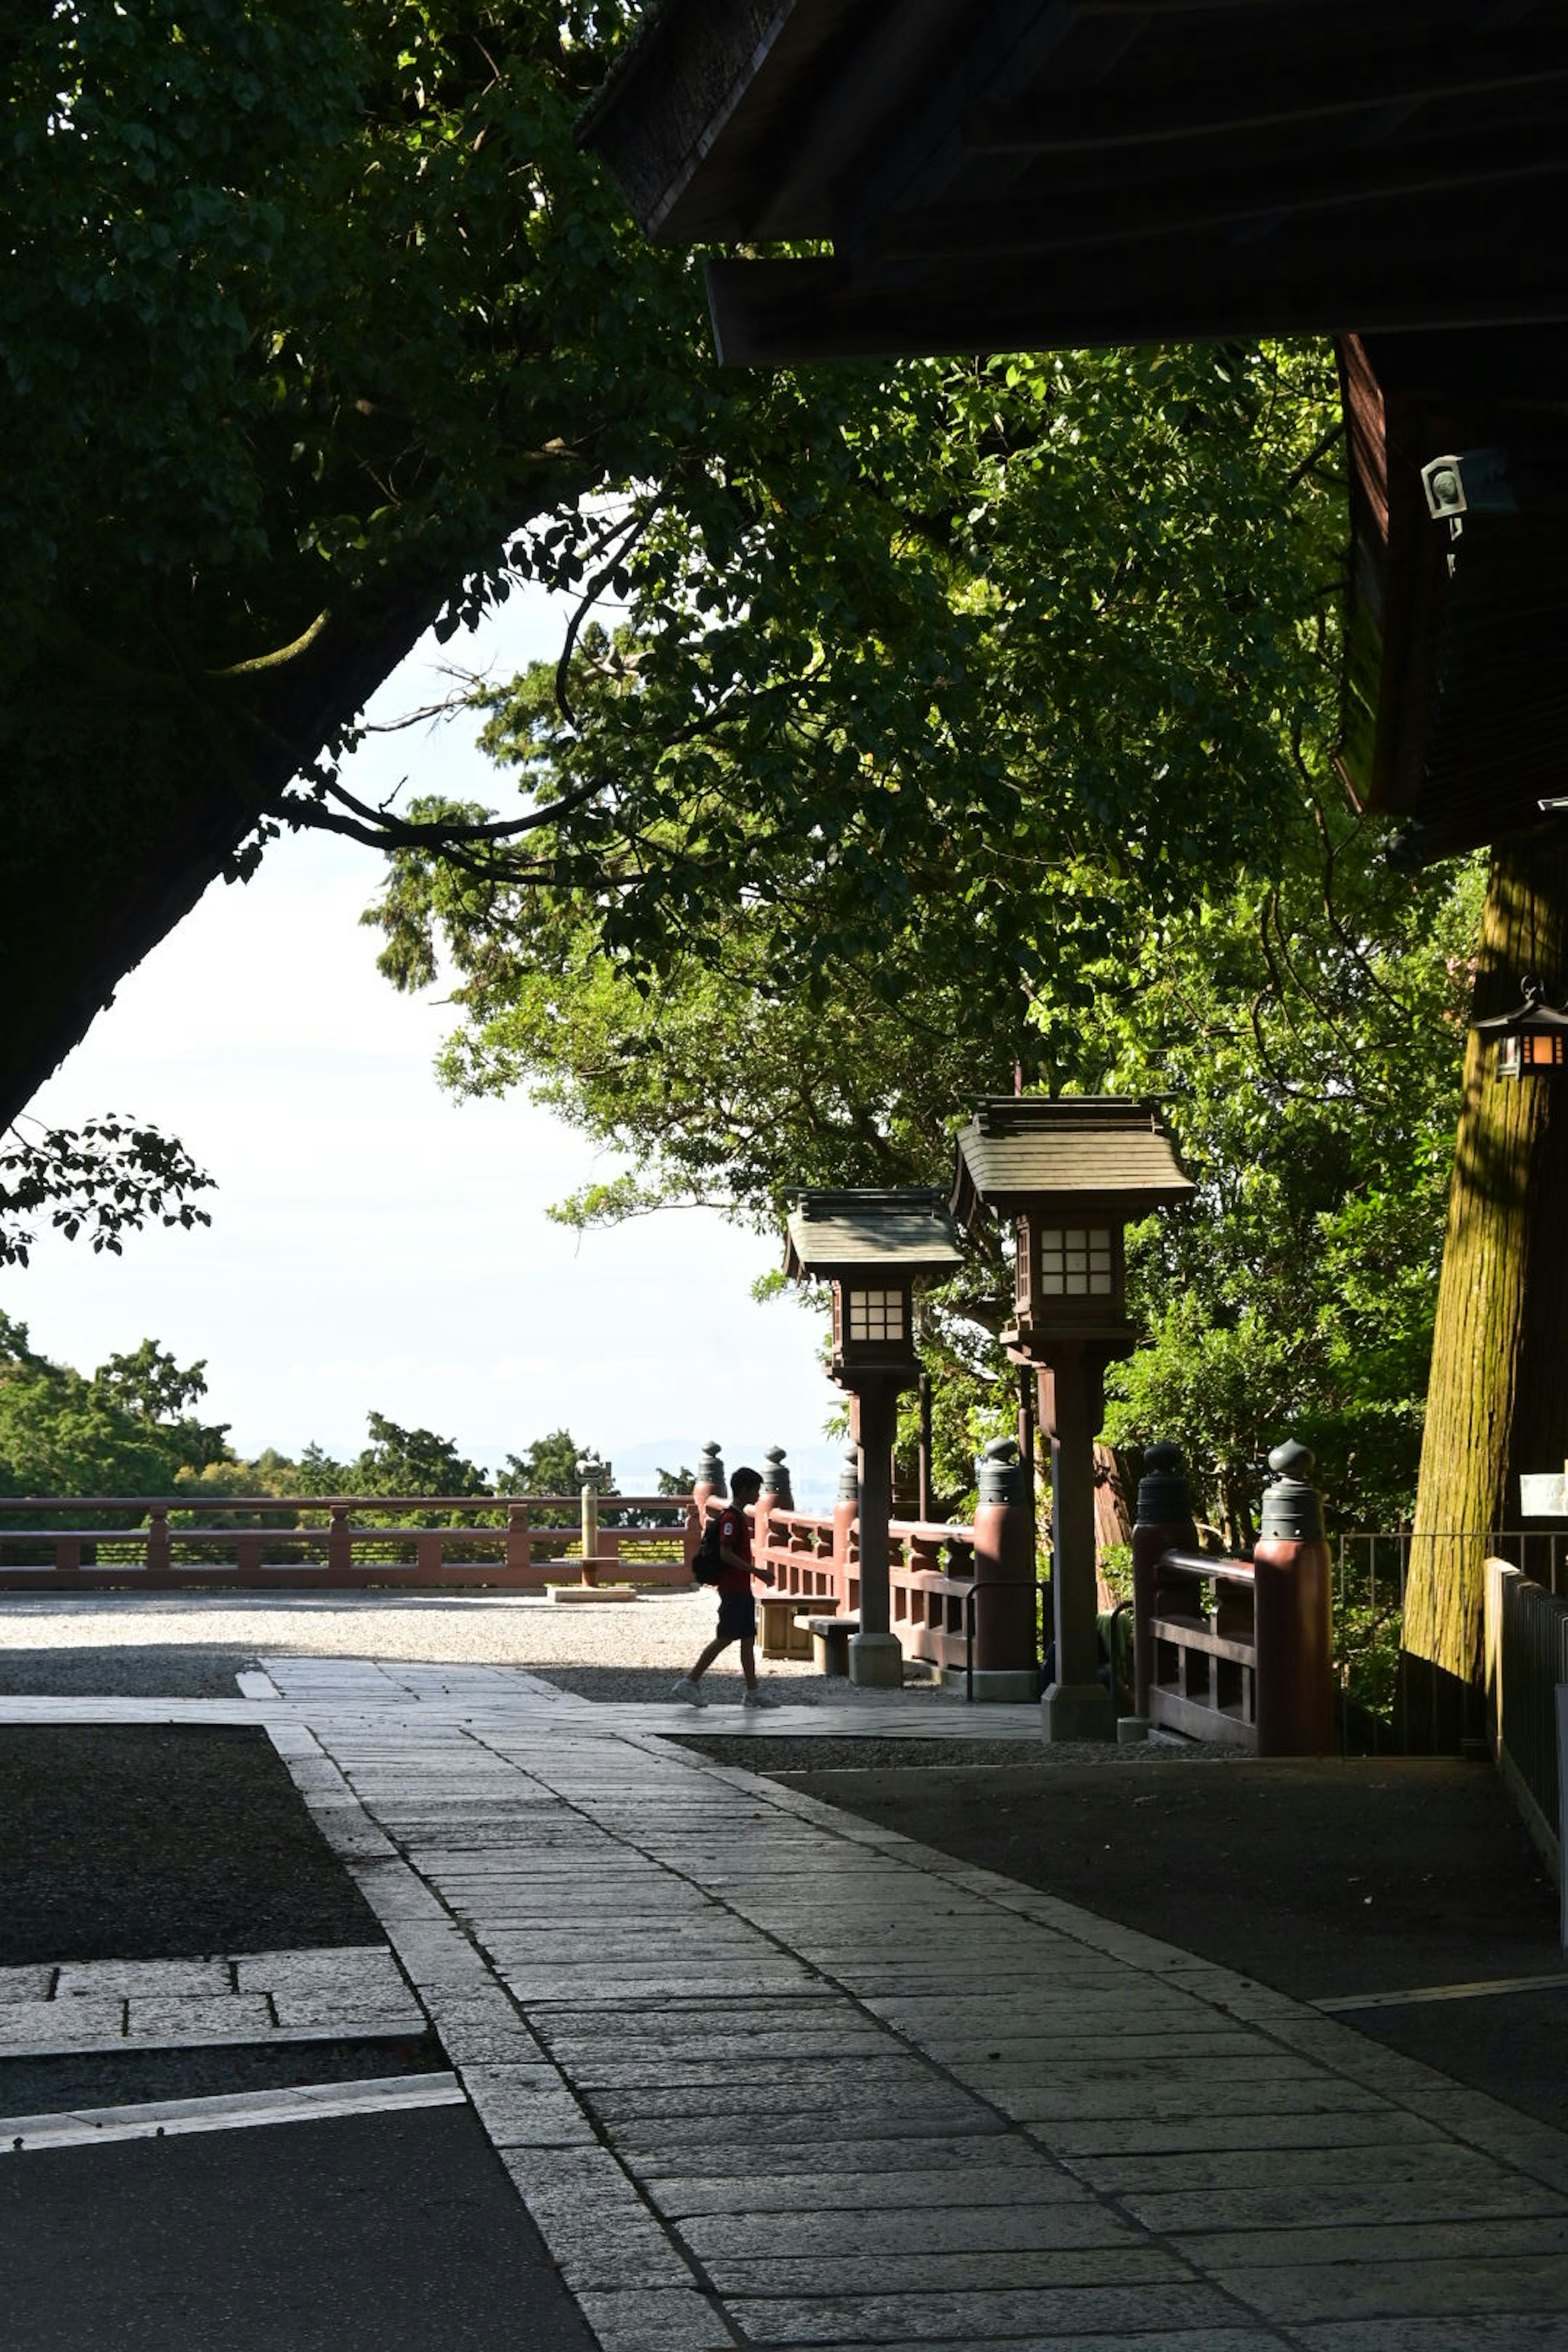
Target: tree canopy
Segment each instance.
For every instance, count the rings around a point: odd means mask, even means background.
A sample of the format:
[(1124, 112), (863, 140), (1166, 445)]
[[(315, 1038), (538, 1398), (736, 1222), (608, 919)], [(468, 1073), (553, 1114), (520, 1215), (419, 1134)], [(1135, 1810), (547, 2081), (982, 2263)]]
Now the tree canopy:
[[(606, 950), (655, 969), (740, 875), (721, 779), (740, 762), (751, 783), (750, 889), (807, 926), (801, 958), (819, 972), (869, 923), (961, 866), (977, 944), (1047, 966), (1090, 915), (1037, 935), (993, 909), (982, 879), (1016, 855), (1024, 797), (1048, 782), (1065, 843), (1090, 834), (1158, 886), (1199, 858), (1266, 849), (1267, 711), (1286, 637), (1325, 591), (1316, 551), (1300, 562), (1286, 612), (1258, 596), (1255, 576), (1276, 532), (1300, 556), (1300, 516), (1263, 495), (1270, 466), (1311, 482), (1314, 436), (1294, 388), (1324, 358), (1226, 351), (815, 371), (801, 376), (716, 371), (695, 263), (646, 247), (572, 130), (636, 10), (563, 0), (150, 0), (133, 11), (72, 0), (34, 16), (9, 43), (8, 269), (0, 297), (4, 751), (10, 781), (0, 876), (12, 918), (1, 944), (0, 1118), (11, 1116), (137, 961), (220, 871), (244, 872), (279, 825), (324, 825), (383, 847), (449, 848), (476, 890), (565, 887), (601, 899)], [(521, 803), (500, 813), (359, 804), (334, 765), (370, 693), (428, 624), (451, 632), (523, 578), (584, 595), (557, 681), (536, 680)], [(1106, 669), (1150, 686), (1142, 735), (1107, 725)], [(1085, 504), (1083, 446), (1117, 441)], [(605, 597), (632, 606), (632, 635), (591, 620)], [(1182, 573), (1210, 582), (1201, 631)], [(59, 908), (70, 908), (76, 953), (54, 953)]]
[[(1402, 877), (1347, 813), (1327, 759), (1337, 719), (1341, 514), (1333, 390), (1321, 353), (1254, 346), (900, 371), (878, 445), (886, 488), (823, 543), (791, 506), (759, 509), (724, 598), (710, 547), (666, 513), (627, 560), (623, 617), (582, 628), (568, 661), (486, 697), (488, 748), (530, 797), (562, 797), (584, 773), (614, 774), (645, 826), (615, 888), (570, 860), (605, 800), (557, 825), (554, 887), (405, 849), (366, 919), (387, 934), (382, 966), (400, 986), (425, 984), (448, 957), (462, 1015), (441, 1073), (458, 1092), (525, 1085), (633, 1165), (559, 1207), (574, 1223), (622, 1218), (679, 1199), (716, 1200), (766, 1225), (799, 1184), (948, 1180), (952, 1124), (976, 1095), (1028, 1085), (1164, 1096), (1201, 1197), (1138, 1237), (1133, 1300), (1155, 1339), (1122, 1376), (1114, 1432), (1184, 1443), (1213, 1512), (1243, 1540), (1265, 1451), (1289, 1423), (1317, 1442), (1342, 1515), (1386, 1517), (1408, 1507), (1478, 887), (1472, 876)], [(962, 1491), (974, 1442), (1012, 1413), (1012, 1381), (993, 1342), (1010, 1287), (994, 1235), (927, 1318), (938, 1378), (939, 1479)]]
[[(659, 479), (694, 463), (712, 425), (695, 392), (701, 311), (689, 264), (648, 255), (573, 138), (574, 117), (601, 77), (626, 10), (586, 0), (70, 0), (20, 15), (7, 36), (7, 266), (0, 290), (0, 584), (8, 623), (0, 651), (0, 740), (8, 776), (0, 867), (8, 916), (0, 951), (7, 1018), (0, 1061), (0, 1118), (12, 1117), (137, 961), (220, 871), (244, 871), (268, 830), (307, 821), (387, 839), (379, 814), (332, 796), (331, 760), (370, 693), (432, 620), (453, 628), (531, 561), (529, 529), (616, 479)], [(57, 952), (65, 915), (76, 952)]]
[(150, 1339), (133, 1355), (114, 1355), (89, 1378), (34, 1351), (26, 1326), (0, 1314), (0, 1492), (8, 1496), (171, 1494), (180, 1481), (228, 1456), (226, 1424), (203, 1424), (188, 1410), (205, 1393), (205, 1363), (183, 1369)]

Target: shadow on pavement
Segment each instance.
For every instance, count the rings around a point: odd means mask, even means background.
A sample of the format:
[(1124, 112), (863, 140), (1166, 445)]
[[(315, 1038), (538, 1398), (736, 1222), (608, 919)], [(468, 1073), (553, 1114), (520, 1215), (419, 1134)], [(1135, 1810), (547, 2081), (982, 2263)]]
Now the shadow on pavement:
[(1484, 1764), (1405, 1759), (1297, 1763), (1140, 1764), (771, 1772), (789, 1786), (1229, 1967), (1309, 2001), (1500, 1979), (1562, 1975), (1562, 1990), (1348, 2011), (1341, 2021), (1568, 2131), (1568, 2074), (1560, 2057), (1568, 2024), (1568, 1959), (1558, 1944), (1556, 1893), (1494, 1773)]

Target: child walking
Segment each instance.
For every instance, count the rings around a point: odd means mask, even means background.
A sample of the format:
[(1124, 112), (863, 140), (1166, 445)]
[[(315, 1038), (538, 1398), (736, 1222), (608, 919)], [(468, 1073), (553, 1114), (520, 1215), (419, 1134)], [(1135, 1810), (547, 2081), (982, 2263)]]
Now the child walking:
[(701, 1652), (689, 1673), (674, 1685), (671, 1696), (692, 1706), (707, 1706), (707, 1696), (700, 1688), (701, 1679), (711, 1664), (731, 1643), (739, 1642), (745, 1688), (742, 1704), (752, 1707), (769, 1704), (758, 1687), (754, 1659), (756, 1612), (751, 1580), (758, 1574), (770, 1585), (774, 1581), (771, 1570), (752, 1568), (751, 1532), (746, 1513), (760, 1493), (763, 1480), (756, 1469), (738, 1467), (731, 1477), (731, 1496), (719, 1520), (719, 1548), (721, 1565), (717, 1585), (719, 1611), (716, 1634)]

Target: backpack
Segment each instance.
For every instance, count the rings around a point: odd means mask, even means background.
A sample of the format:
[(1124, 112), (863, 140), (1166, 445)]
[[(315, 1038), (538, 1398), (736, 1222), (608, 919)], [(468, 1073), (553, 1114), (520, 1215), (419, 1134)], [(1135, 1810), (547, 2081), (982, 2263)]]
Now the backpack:
[(692, 1560), (692, 1575), (698, 1585), (715, 1585), (722, 1570), (720, 1545), (720, 1520), (714, 1517), (706, 1525)]

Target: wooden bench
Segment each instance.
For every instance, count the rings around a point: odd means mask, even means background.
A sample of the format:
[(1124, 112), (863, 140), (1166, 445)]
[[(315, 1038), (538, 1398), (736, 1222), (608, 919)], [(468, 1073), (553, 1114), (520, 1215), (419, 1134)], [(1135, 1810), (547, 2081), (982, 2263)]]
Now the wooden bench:
[(802, 1618), (813, 1604), (808, 1599), (797, 1594), (765, 1593), (759, 1595), (763, 1654), (765, 1658), (811, 1657), (813, 1639)]
[(858, 1616), (836, 1615), (807, 1618), (805, 1622), (811, 1639), (814, 1658), (818, 1672), (828, 1677), (847, 1678), (849, 1671), (849, 1642), (861, 1630)]

